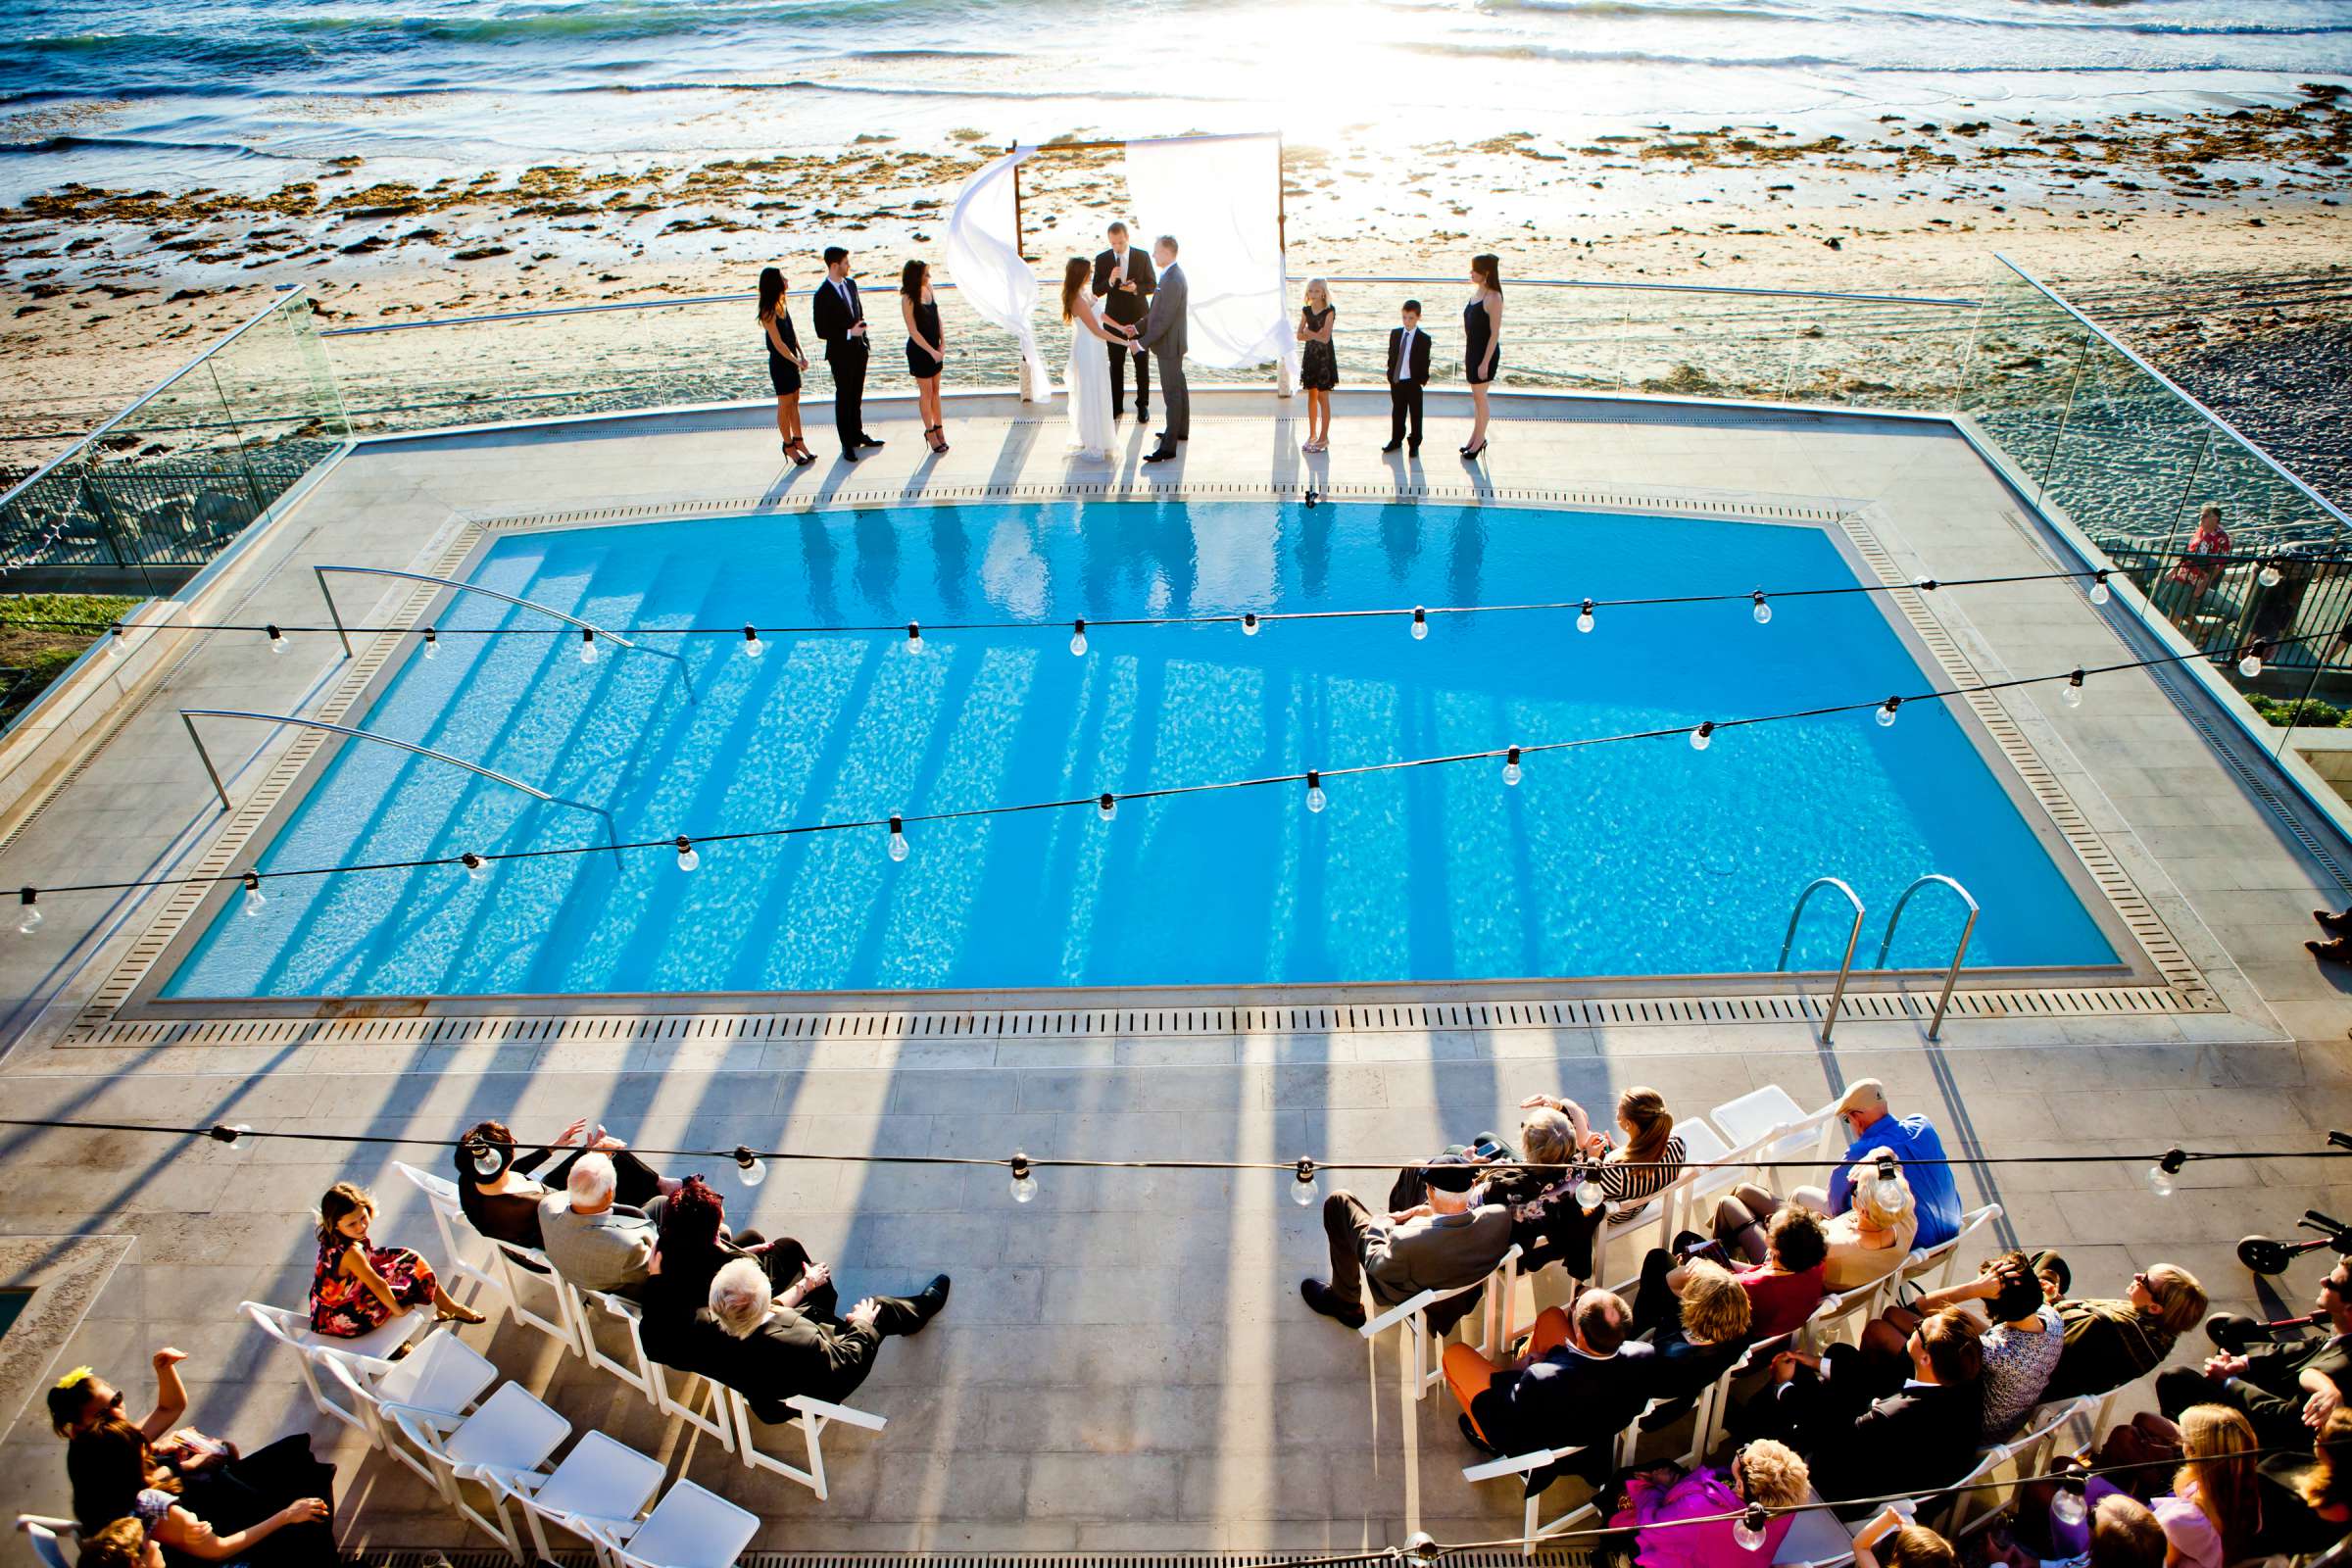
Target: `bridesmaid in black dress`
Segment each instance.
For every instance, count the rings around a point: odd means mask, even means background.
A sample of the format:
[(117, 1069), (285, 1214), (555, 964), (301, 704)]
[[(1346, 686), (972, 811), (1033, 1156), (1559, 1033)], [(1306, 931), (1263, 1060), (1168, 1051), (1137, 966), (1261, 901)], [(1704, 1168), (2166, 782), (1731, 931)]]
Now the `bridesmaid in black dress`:
[(1308, 434), (1302, 450), (1309, 453), (1327, 452), (1331, 415), (1330, 393), (1337, 385), (1337, 362), (1332, 337), (1335, 315), (1325, 279), (1315, 278), (1306, 285), (1300, 318), (1295, 335), (1302, 345), (1298, 382), (1307, 399)]
[(777, 399), (777, 422), (784, 454), (801, 466), (816, 461), (806, 445), (799, 413), (802, 373), (807, 368), (786, 304), (786, 280), (777, 267), (764, 268), (759, 280), (758, 315), (772, 387)]
[(950, 448), (944, 437), (944, 414), (940, 400), (939, 379), (944, 367), (944, 345), (939, 312), (929, 280), (927, 264), (917, 259), (906, 262), (901, 277), (902, 312), (907, 333), (906, 352), (908, 372), (917, 385), (920, 416), (926, 420), (923, 435), (934, 454), (945, 454)]
[(1470, 442), (1459, 450), (1466, 460), (1480, 457), (1488, 447), (1489, 388), (1499, 365), (1499, 342), (1503, 306), (1497, 256), (1491, 253), (1473, 257), (1469, 270), (1474, 292), (1464, 311), (1465, 345), (1465, 368), (1474, 406), (1474, 423)]

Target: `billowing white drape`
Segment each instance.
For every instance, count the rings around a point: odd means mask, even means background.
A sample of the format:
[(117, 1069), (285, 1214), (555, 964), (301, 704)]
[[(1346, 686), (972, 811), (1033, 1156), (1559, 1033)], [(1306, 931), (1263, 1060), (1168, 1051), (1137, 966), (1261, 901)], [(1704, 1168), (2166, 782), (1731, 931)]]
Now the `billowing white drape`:
[(1125, 149), (1126, 179), (1141, 228), (1137, 240), (1148, 246), (1158, 234), (1172, 234), (1180, 244), (1179, 261), (1189, 285), (1188, 361), (1211, 368), (1246, 368), (1281, 360), (1296, 368), (1298, 345), (1289, 320), (1280, 231), (1280, 141), (1270, 135), (1128, 143)]
[(1033, 397), (1050, 397), (1053, 383), (1039, 350), (1032, 319), (1038, 297), (1038, 279), (1017, 245), (1014, 197), (1014, 168), (1036, 149), (1020, 147), (976, 171), (957, 193), (948, 224), (946, 262), (948, 273), (961, 299), (985, 321), (1016, 336)]

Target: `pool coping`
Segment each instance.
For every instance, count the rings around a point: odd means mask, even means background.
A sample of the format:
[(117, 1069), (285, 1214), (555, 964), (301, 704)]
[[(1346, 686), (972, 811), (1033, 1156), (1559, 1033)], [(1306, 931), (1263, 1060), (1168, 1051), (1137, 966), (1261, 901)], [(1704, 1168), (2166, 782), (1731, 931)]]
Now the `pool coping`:
[[(859, 1035), (1259, 1032), (1368, 1027), (1393, 1014), (1401, 1028), (1824, 1020), (1830, 972), (1617, 977), (890, 991), (509, 994), (441, 997), (163, 998), (156, 994), (235, 889), (231, 881), (179, 885), (76, 1017), (64, 1045), (266, 1043), (291, 1025), (306, 1042), (474, 1039), (486, 1025), (498, 1041), (551, 1039), (578, 1023), (591, 1039), (657, 1038), (674, 1031), (751, 1039)], [(1400, 501), (1709, 517), (1822, 527), (1857, 573), (1895, 589), (1875, 599), (1916, 662), (1965, 687), (1984, 679), (1865, 520), (1876, 506), (1826, 497), (1760, 497), (1702, 489), (1522, 489), (1482, 485), (1294, 485), (1102, 481), (725, 498), (544, 512), (456, 513), (416, 569), (454, 578), (499, 538), (524, 532), (702, 517), (1039, 501)], [(2103, 1016), (2228, 1009), (2010, 715), (1988, 693), (1946, 706), (2121, 959), (2099, 967), (1965, 969), (1950, 1003), (1955, 1017)], [(217, 877), (283, 825), (341, 740), (309, 730), (296, 733), (208, 848), (190, 874)], [(401, 651), (450, 590), (420, 582), (384, 618), (409, 630), (379, 633), (361, 645), (314, 716), (344, 723), (368, 709), (399, 667)], [(1855, 971), (1838, 1016), (1927, 1019), (1942, 970)]]

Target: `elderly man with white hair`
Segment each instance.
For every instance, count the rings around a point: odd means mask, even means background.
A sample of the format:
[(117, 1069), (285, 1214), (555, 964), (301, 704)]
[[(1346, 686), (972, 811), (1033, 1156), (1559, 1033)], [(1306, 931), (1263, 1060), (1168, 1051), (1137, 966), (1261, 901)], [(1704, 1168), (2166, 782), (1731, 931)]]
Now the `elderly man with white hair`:
[(757, 1418), (771, 1424), (790, 1418), (785, 1400), (804, 1395), (835, 1402), (845, 1401), (870, 1373), (883, 1337), (916, 1334), (945, 1307), (952, 1281), (943, 1273), (912, 1298), (866, 1297), (836, 1318), (797, 1284), (779, 1299), (764, 1269), (749, 1258), (724, 1263), (712, 1278), (708, 1303), (672, 1366), (715, 1379), (743, 1395)]
[(1895, 1155), (1917, 1204), (1917, 1233), (1910, 1245), (1924, 1250), (1955, 1238), (1963, 1210), (1955, 1176), (1935, 1124), (1923, 1113), (1898, 1118), (1891, 1112), (1883, 1082), (1867, 1078), (1852, 1083), (1838, 1102), (1835, 1118), (1852, 1140), (1826, 1193), (1811, 1188), (1792, 1195), (1797, 1201), (1833, 1217), (1847, 1212), (1855, 1203), (1853, 1169), (1883, 1151)]
[(638, 1298), (649, 1276), (649, 1264), (659, 1239), (659, 1223), (665, 1200), (657, 1198), (641, 1208), (615, 1202), (616, 1174), (612, 1159), (599, 1151), (580, 1155), (571, 1166), (564, 1192), (549, 1195), (539, 1206), (543, 1250), (560, 1274), (574, 1287)]

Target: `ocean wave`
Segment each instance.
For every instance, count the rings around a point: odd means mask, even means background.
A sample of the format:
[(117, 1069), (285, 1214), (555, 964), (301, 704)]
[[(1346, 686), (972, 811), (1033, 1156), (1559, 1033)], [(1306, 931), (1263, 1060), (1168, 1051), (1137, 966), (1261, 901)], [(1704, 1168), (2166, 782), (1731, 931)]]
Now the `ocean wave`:
[(313, 161), (231, 142), (182, 141), (159, 138), (60, 133), (29, 142), (0, 142), (0, 156), (30, 156), (95, 150), (213, 154), (236, 158), (295, 162)]
[(1946, 10), (1807, 5), (1732, 6), (1709, 0), (1481, 0), (1481, 10), (1531, 12), (1567, 17), (1654, 19), (1661, 21), (1736, 21), (1767, 28), (1771, 24), (1831, 25), (1915, 23), (1950, 28), (1956, 32), (1983, 28), (2053, 34), (2110, 33), (2151, 37), (2319, 37), (2352, 33), (2352, 9), (2346, 10), (2343, 21), (2268, 23), (2255, 21), (2199, 22), (2089, 15), (2078, 18), (2059, 13), (2060, 4), (2126, 5), (2139, 0), (2046, 0), (2052, 10), (2038, 17), (2027, 12), (1974, 13)]

